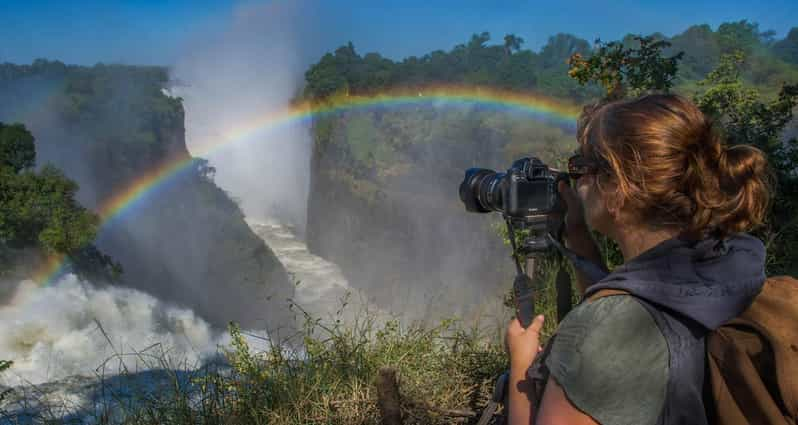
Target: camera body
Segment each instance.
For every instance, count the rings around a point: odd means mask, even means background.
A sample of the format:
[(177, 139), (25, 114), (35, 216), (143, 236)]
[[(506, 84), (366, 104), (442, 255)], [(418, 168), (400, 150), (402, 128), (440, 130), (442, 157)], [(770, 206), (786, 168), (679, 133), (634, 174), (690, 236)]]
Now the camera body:
[(460, 198), (465, 205), (467, 211), (482, 213), (494, 211), (500, 212), (507, 218), (519, 221), (535, 222), (560, 208), (561, 203), (557, 187), (558, 180), (567, 179), (567, 174), (551, 169), (536, 157), (527, 157), (515, 160), (505, 174), (488, 169), (474, 168), (466, 170), (464, 179), (459, 188)]

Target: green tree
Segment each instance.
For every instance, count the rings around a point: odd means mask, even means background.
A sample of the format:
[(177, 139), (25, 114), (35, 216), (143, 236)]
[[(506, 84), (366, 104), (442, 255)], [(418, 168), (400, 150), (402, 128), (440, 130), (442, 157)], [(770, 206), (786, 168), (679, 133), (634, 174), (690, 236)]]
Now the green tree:
[(473, 34), (467, 45), (467, 49), (471, 52), (479, 50), (485, 48), (485, 44), (491, 39), (489, 32), (483, 32), (479, 34)]
[(677, 52), (686, 52), (679, 64), (680, 73), (684, 74), (685, 79), (693, 79), (702, 78), (716, 67), (721, 53), (715, 34), (709, 25), (704, 24), (690, 27), (682, 33), (677, 35), (670, 39), (671, 47), (663, 51), (664, 54), (673, 54)]
[(718, 42), (722, 52), (727, 54), (732, 53), (738, 50), (742, 50), (744, 54), (749, 55), (760, 46), (762, 37), (757, 23), (749, 23), (746, 19), (741, 21), (721, 24), (718, 28), (717, 34)]
[(793, 27), (785, 38), (773, 44), (772, 49), (775, 55), (787, 63), (798, 64), (798, 27)]
[(344, 73), (339, 69), (340, 65), (333, 54), (327, 53), (321, 58), (320, 62), (309, 69), (305, 74), (307, 85), (305, 89), (306, 96), (313, 98), (324, 98), (347, 88), (348, 83)]
[(578, 53), (573, 54), (568, 62), (570, 66), (569, 75), (581, 84), (586, 84), (590, 82), (597, 82), (605, 88), (608, 97), (617, 98), (623, 97), (628, 89), (631, 95), (638, 95), (643, 92), (656, 90), (661, 91), (668, 91), (672, 86), (678, 68), (677, 64), (683, 55), (682, 51), (670, 57), (662, 57), (662, 50), (670, 46), (669, 42), (648, 37), (634, 36), (634, 40), (639, 43), (639, 47), (624, 47), (623, 43), (617, 42), (603, 43), (597, 39), (597, 48), (589, 58), (585, 59)]
[(47, 165), (40, 172), (26, 171), (15, 174), (8, 166), (1, 171), (2, 179), (0, 190), (3, 194), (0, 204), (1, 219), (0, 224), (0, 241), (10, 247), (19, 248), (37, 246), (51, 253), (72, 253), (92, 242), (96, 235), (98, 220), (97, 216), (78, 205), (74, 199), (78, 186), (54, 167)]
[[(703, 111), (723, 123), (727, 140), (731, 144), (752, 144), (761, 149), (774, 161), (777, 169), (786, 172), (794, 169), (798, 164), (791, 159), (789, 152), (790, 147), (789, 142), (785, 143), (779, 137), (783, 130), (792, 118), (792, 110), (796, 105), (796, 93), (798, 85), (783, 85), (778, 98), (772, 102), (762, 102), (757, 90), (746, 86), (742, 80), (740, 69), (745, 60), (741, 51), (734, 54), (722, 56), (718, 68), (709, 74), (700, 84), (705, 90), (695, 96), (696, 103)], [(793, 173), (789, 172), (782, 177), (786, 177)]]
[(25, 169), (32, 168), (35, 164), (35, 153), (34, 138), (25, 128), (22, 124), (15, 124), (7, 125), (0, 122), (0, 166), (9, 167), (15, 173)]
[[(3, 255), (4, 262), (8, 262), (8, 250), (35, 247), (49, 254), (65, 254), (76, 260), (77, 272), (98, 273), (100, 269), (108, 271), (111, 278), (121, 271), (120, 267), (93, 247), (92, 243), (97, 235), (99, 219), (96, 215), (79, 205), (74, 198), (78, 190), (78, 185), (53, 166), (47, 164), (38, 172), (32, 169), (35, 162), (34, 138), (22, 124), (5, 125), (0, 122), (0, 251)], [(98, 267), (91, 269), (80, 267), (91, 263)]]
[(504, 47), (506, 56), (510, 56), (514, 51), (520, 50), (521, 46), (524, 42), (523, 38), (515, 36), (514, 34), (509, 34), (504, 37)]
[(359, 78), (361, 87), (367, 92), (372, 92), (377, 91), (384, 87), (392, 85), (393, 81), (393, 62), (388, 59), (384, 58), (378, 53), (369, 53), (363, 56), (360, 74), (362, 74)]
[(560, 33), (549, 38), (547, 43), (542, 49), (540, 55), (542, 68), (551, 68), (553, 67), (565, 69), (569, 58), (575, 54), (586, 55), (591, 51), (591, 47), (587, 41), (569, 34)]
[[(616, 80), (626, 81), (626, 88), (636, 85), (651, 90), (665, 90), (696, 91), (697, 83), (717, 66), (720, 55), (738, 50), (750, 53), (741, 77), (747, 82), (755, 85), (766, 95), (777, 95), (773, 88), (798, 76), (793, 52), (798, 34), (798, 29), (782, 41), (773, 42), (773, 31), (760, 32), (758, 24), (741, 21), (725, 23), (715, 31), (708, 25), (696, 25), (671, 38), (657, 32), (646, 37), (631, 34), (616, 42), (591, 46), (588, 42), (572, 35), (563, 33), (552, 36), (539, 52), (521, 49), (522, 39), (513, 34), (507, 34), (499, 44), (491, 45), (489, 32), (475, 33), (464, 43), (458, 44), (449, 51), (437, 50), (419, 57), (412, 56), (396, 63), (373, 52), (361, 57), (350, 43), (323, 57), (306, 72), (307, 85), (303, 96), (312, 99), (324, 98), (335, 93), (351, 93), (366, 94), (396, 87), (409, 87), (441, 83), (473, 84), (495, 86), (513, 90), (527, 90), (581, 102), (601, 95), (600, 81), (610, 85)], [(586, 76), (591, 83), (585, 88), (566, 74), (567, 62), (576, 52), (584, 62), (595, 56), (606, 61), (629, 60), (620, 67), (609, 63), (599, 67), (606, 73), (598, 77)]]

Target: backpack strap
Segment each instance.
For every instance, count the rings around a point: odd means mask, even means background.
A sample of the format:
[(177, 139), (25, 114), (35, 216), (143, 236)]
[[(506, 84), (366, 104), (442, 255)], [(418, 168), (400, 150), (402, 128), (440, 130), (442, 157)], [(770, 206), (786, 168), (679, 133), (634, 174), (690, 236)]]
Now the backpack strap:
[(627, 291), (619, 289), (601, 289), (593, 294), (585, 300), (589, 303), (591, 303), (597, 300), (608, 296), (621, 295), (629, 295), (631, 294)]

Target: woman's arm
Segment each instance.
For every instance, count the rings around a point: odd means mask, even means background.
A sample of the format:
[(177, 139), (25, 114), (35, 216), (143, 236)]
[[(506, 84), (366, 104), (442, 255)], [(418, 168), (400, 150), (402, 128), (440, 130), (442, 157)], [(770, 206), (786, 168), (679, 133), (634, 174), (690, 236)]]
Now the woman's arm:
[[(597, 244), (588, 227), (585, 224), (584, 227), (580, 226), (576, 226), (568, 228), (565, 240), (567, 247), (576, 253), (598, 265), (604, 267), (602, 256)], [(579, 269), (575, 267), (576, 273), (576, 282), (580, 297), (585, 294), (587, 287), (594, 283), (589, 280)]]
[(601, 425), (591, 417), (575, 408), (567, 398), (562, 388), (558, 385), (554, 379), (550, 377), (546, 383), (538, 417), (534, 425)]
[(531, 387), (526, 376), (526, 372), (527, 368), (511, 368), (509, 381), (508, 410), (509, 425), (530, 425), (534, 416), (534, 408), (530, 399)]
[[(560, 194), (567, 206), (567, 212), (565, 216), (565, 245), (577, 254), (587, 259), (600, 266), (604, 266), (602, 256), (597, 244), (589, 228), (585, 218), (584, 206), (573, 188), (564, 182), (560, 182), (558, 188)], [(584, 294), (588, 286), (593, 283), (578, 269), (576, 269), (576, 281), (580, 297)]]
[(509, 323), (505, 339), (510, 359), (510, 372), (508, 401), (509, 425), (530, 425), (533, 417), (532, 412), (532, 404), (530, 399), (531, 387), (526, 377), (526, 372), (533, 362), (538, 352), (540, 352), (539, 337), (544, 321), (543, 315), (537, 315), (528, 328), (524, 329), (518, 319), (514, 319)]
[(547, 381), (540, 407), (540, 412), (537, 418), (537, 422), (532, 421), (535, 417), (535, 411), (529, 396), (531, 388), (526, 377), (526, 368), (515, 369), (511, 368), (509, 390), (509, 425), (600, 425), (594, 419), (580, 411), (570, 403), (561, 387), (551, 378)]

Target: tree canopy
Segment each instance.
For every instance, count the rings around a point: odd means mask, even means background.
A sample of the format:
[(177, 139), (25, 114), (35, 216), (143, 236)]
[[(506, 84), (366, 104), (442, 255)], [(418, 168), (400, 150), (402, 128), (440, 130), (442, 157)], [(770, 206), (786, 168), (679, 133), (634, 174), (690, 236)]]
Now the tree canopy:
[[(742, 20), (720, 24), (715, 31), (708, 25), (695, 25), (670, 38), (658, 33), (647, 35), (628, 35), (618, 42), (605, 44), (598, 40), (593, 43), (567, 33), (554, 34), (538, 52), (522, 48), (524, 40), (513, 34), (504, 35), (499, 44), (491, 44), (492, 38), (489, 32), (474, 33), (466, 43), (458, 44), (449, 51), (437, 50), (419, 57), (413, 56), (394, 62), (376, 53), (358, 54), (351, 42), (324, 56), (306, 71), (305, 99), (321, 99), (336, 93), (366, 94), (390, 88), (446, 83), (453, 84), (473, 84), (532, 91), (557, 97), (566, 97), (578, 102), (602, 96), (596, 80), (584, 87), (567, 75), (569, 59), (575, 54), (586, 60), (595, 55), (610, 58), (602, 49), (623, 49), (638, 48), (644, 39), (649, 49), (661, 50), (662, 57), (679, 60), (678, 72), (674, 73), (668, 84), (681, 89), (692, 89), (718, 65), (721, 55), (742, 51), (747, 59), (740, 72), (743, 80), (765, 88), (765, 95), (776, 95), (772, 88), (779, 87), (782, 82), (798, 79), (798, 69), (791, 65), (798, 63), (798, 28), (793, 28), (783, 40), (775, 40), (772, 31), (760, 31), (758, 24)], [(648, 74), (654, 67), (643, 64), (626, 68), (639, 69), (641, 78), (654, 78)], [(663, 42), (669, 43), (666, 48), (661, 48)]]
[(101, 268), (118, 271), (118, 266), (92, 246), (98, 230), (99, 217), (76, 202), (74, 198), (79, 186), (52, 165), (45, 165), (38, 171), (33, 169), (35, 162), (34, 136), (21, 124), (5, 124), (0, 121), (0, 259), (6, 257), (9, 250), (29, 248), (36, 248), (47, 254), (63, 254), (83, 260), (83, 263), (93, 262)]
[(0, 167), (6, 167), (17, 173), (25, 169), (32, 168), (35, 164), (35, 155), (34, 138), (26, 129), (23, 124), (18, 124), (5, 125), (0, 122)]
[(790, 31), (786, 38), (775, 43), (774, 44), (772, 49), (777, 56), (784, 61), (794, 64), (798, 64), (798, 27), (793, 27)]

